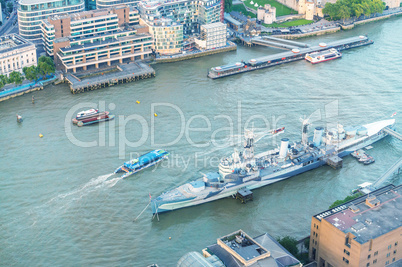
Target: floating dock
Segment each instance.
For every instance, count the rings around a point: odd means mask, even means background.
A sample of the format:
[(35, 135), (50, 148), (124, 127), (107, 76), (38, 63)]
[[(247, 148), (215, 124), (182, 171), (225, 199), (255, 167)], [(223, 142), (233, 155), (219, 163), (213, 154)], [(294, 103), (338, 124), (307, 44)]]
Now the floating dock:
[(80, 78), (70, 73), (66, 75), (66, 80), (70, 83), (70, 87), (71, 93), (75, 94), (98, 89), (115, 85), (120, 84), (136, 81), (153, 77), (155, 77), (155, 70), (148, 65), (142, 62), (135, 62), (124, 65), (120, 65), (116, 67), (117, 71), (112, 72), (108, 73), (102, 73), (98, 75), (85, 78)]
[(292, 62), (304, 59), (306, 54), (309, 53), (317, 52), (329, 49), (334, 48), (340, 51), (358, 47), (372, 44), (375, 43), (371, 40), (369, 40), (367, 36), (357, 36), (332, 42), (327, 44), (321, 43), (319, 45), (305, 48), (296, 49), (292, 49), (292, 51), (285, 52), (260, 58), (256, 59), (252, 59), (247, 62), (240, 62), (233, 64), (215, 67), (210, 69), (207, 76), (212, 79), (215, 79), (237, 74), (243, 73), (264, 68), (266, 68), (278, 65)]

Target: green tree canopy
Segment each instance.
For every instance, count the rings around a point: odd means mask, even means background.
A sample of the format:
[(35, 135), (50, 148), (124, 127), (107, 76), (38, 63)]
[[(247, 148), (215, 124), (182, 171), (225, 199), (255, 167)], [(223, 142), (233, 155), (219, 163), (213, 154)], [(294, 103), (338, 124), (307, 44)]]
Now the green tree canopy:
[(34, 66), (29, 66), (31, 67), (25, 67), (23, 68), (23, 72), (25, 76), (26, 79), (33, 81), (38, 79), (39, 72), (38, 67)]
[(224, 3), (224, 11), (228, 13), (232, 11), (231, 8), (232, 10), (232, 0), (225, 0)]
[(38, 61), (38, 73), (41, 75), (45, 76), (47, 75), (55, 72), (55, 68), (53, 60), (49, 57), (43, 56), (41, 56)]
[(7, 10), (10, 14), (13, 10), (13, 3), (12, 2), (8, 2), (7, 5)]
[(325, 5), (323, 12), (324, 14), (329, 16), (331, 20), (337, 20), (341, 19), (345, 20), (350, 18), (354, 16), (357, 18), (361, 16), (361, 15), (368, 16), (375, 13), (382, 13), (385, 8), (385, 4), (380, 0), (339, 0), (334, 4), (327, 2)]
[(288, 236), (286, 236), (282, 238), (277, 238), (277, 241), (286, 249), (293, 255), (297, 255), (298, 254), (297, 241), (295, 238)]
[(22, 84), (23, 78), (23, 77), (21, 73), (16, 71), (14, 71), (9, 74), (8, 82), (10, 83), (14, 83), (18, 85), (18, 84)]

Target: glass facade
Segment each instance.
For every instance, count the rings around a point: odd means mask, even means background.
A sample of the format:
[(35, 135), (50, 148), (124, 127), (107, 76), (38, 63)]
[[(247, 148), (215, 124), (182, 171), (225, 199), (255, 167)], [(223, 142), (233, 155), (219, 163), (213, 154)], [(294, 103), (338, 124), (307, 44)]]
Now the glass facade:
[(85, 7), (85, 3), (84, 0), (69, 0), (55, 1), (44, 3), (31, 3), (31, 0), (21, 0), (18, 10), (18, 16), (19, 32), (21, 36), (27, 39), (34, 40), (41, 40), (41, 27), (42, 21), (51, 15), (59, 13), (70, 13), (84, 11)]

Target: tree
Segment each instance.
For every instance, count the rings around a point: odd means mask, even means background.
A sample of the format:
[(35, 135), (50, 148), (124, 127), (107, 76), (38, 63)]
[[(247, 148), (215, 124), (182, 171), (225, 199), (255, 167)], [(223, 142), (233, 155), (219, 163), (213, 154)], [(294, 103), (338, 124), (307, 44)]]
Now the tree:
[(55, 69), (55, 67), (53, 61), (50, 57), (42, 56), (41, 56), (38, 61), (38, 73), (41, 75), (45, 76), (49, 74), (54, 73)]
[(286, 249), (293, 255), (297, 255), (298, 254), (297, 241), (295, 238), (288, 236), (286, 236), (282, 238), (277, 238), (277, 241)]
[(23, 78), (22, 74), (20, 72), (14, 71), (9, 74), (9, 80), (8, 78), (9, 83), (15, 83), (16, 85), (21, 84), (22, 84)]
[(8, 13), (11, 13), (13, 10), (13, 3), (12, 2), (8, 2), (7, 5), (7, 9)]
[(31, 67), (25, 67), (23, 68), (23, 72), (25, 76), (26, 79), (33, 81), (38, 79), (38, 67), (34, 66), (29, 66)]
[(355, 193), (357, 194), (347, 196), (345, 199), (341, 200), (337, 200), (328, 208), (330, 209), (334, 208), (345, 203), (357, 198), (365, 194), (361, 193), (360, 191), (359, 193)]
[(225, 0), (224, 5), (224, 11), (228, 13), (231, 12), (232, 6), (232, 0)]
[(339, 10), (338, 13), (340, 17), (343, 21), (344, 23), (345, 21), (345, 20), (350, 18), (351, 14), (351, 13), (348, 7), (344, 5), (342, 5)]
[(324, 10), (323, 8), (323, 13), (329, 16), (330, 16), (331, 20), (332, 20), (336, 17), (337, 13), (337, 10), (335, 4), (333, 4), (329, 2), (328, 1), (325, 5)]
[(6, 75), (0, 75), (0, 81), (3, 85), (3, 86), (8, 83), (8, 79)]

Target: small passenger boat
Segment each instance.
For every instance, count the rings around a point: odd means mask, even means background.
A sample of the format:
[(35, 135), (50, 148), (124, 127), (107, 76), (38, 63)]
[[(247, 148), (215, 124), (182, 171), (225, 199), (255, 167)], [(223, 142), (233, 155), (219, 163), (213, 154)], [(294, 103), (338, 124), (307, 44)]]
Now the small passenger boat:
[(121, 166), (116, 169), (114, 173), (118, 173), (123, 172), (122, 178), (125, 178), (140, 171), (144, 169), (152, 166), (156, 164), (162, 160), (167, 158), (169, 154), (169, 153), (164, 150), (158, 149), (159, 150), (154, 150), (143, 155), (135, 159), (126, 162)]
[(339, 51), (334, 48), (332, 48), (327, 50), (311, 53), (306, 54), (305, 59), (313, 64), (319, 63), (331, 60), (338, 58), (340, 58), (342, 55)]
[(79, 126), (79, 127), (88, 125), (101, 122), (110, 120), (114, 119), (114, 115), (109, 115), (109, 112), (106, 111), (99, 114), (96, 115), (98, 116), (93, 116), (89, 118), (84, 119), (77, 122), (77, 126)]
[(82, 111), (78, 113), (77, 112), (76, 119), (78, 120), (83, 119), (83, 118), (92, 116), (100, 112), (99, 111), (98, 109), (90, 109), (88, 110)]

